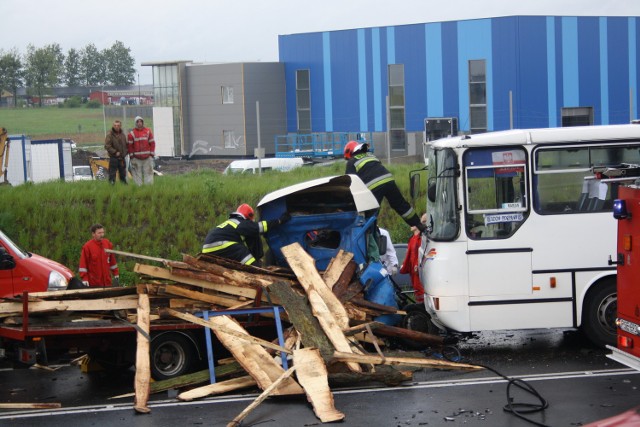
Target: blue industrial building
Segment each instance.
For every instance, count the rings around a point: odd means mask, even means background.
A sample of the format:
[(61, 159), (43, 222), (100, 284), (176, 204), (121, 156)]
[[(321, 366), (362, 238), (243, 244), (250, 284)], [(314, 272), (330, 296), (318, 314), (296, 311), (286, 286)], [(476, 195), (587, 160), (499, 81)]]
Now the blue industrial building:
[(279, 36), (279, 60), (285, 66), (287, 132), (294, 133), (358, 132), (389, 133), (392, 150), (415, 154), (412, 144), (422, 139), (426, 118), (452, 117), (460, 132), (471, 133), (518, 128), (554, 127), (581, 124), (610, 124), (627, 123), (637, 117), (639, 71), (638, 66), (639, 17), (588, 17), (512, 16), (483, 19), (332, 31)]

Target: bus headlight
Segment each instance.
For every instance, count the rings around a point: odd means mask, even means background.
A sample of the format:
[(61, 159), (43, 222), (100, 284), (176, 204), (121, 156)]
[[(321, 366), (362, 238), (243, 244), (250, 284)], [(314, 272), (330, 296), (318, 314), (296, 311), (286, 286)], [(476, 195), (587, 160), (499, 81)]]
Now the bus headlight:
[(66, 278), (60, 273), (56, 271), (51, 271), (49, 276), (48, 285), (48, 291), (54, 291), (65, 290), (68, 285)]

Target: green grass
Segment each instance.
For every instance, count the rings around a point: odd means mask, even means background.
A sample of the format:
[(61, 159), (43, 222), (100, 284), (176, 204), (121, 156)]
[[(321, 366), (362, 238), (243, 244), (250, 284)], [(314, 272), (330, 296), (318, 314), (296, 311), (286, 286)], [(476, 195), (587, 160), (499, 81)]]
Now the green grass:
[[(90, 238), (89, 226), (97, 221), (105, 226), (107, 238), (112, 241), (117, 250), (164, 258), (180, 260), (182, 253), (197, 254), (209, 229), (220, 223), (241, 203), (248, 203), (255, 207), (261, 198), (268, 193), (287, 186), (323, 176), (338, 175), (344, 173), (344, 162), (339, 162), (329, 167), (304, 167), (286, 173), (268, 172), (260, 179), (252, 175), (236, 175), (228, 176), (212, 171), (200, 171), (184, 175), (156, 177), (153, 186), (116, 185), (112, 187), (104, 181), (84, 181), (72, 183), (56, 182), (23, 185), (14, 187), (0, 187), (0, 228), (23, 248), (60, 262), (77, 271), (81, 246)], [(411, 235), (408, 227), (384, 201), (379, 224), (388, 229), (394, 241), (406, 242)], [(402, 191), (408, 198), (408, 172), (420, 165), (392, 165), (389, 169), (393, 172)], [(135, 260), (120, 258), (123, 281), (130, 283), (134, 282), (133, 267)], [(420, 213), (424, 212), (423, 200), (416, 209)]]
[[(74, 108), (59, 108), (55, 106), (39, 108), (0, 108), (0, 126), (7, 128), (10, 135), (23, 134), (27, 135), (34, 139), (44, 139), (71, 138), (80, 145), (103, 144), (105, 135), (105, 123), (102, 109)], [(110, 129), (113, 118), (106, 117), (106, 130)], [(153, 126), (149, 117), (144, 120), (147, 126)], [(130, 128), (133, 123), (125, 123), (125, 128)]]

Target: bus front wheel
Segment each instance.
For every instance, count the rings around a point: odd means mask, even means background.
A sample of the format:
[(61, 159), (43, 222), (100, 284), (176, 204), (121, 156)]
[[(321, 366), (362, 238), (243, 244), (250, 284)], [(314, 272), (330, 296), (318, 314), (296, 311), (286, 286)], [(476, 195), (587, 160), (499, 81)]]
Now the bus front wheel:
[(589, 291), (586, 297), (583, 311), (582, 324), (581, 328), (583, 332), (589, 340), (598, 346), (604, 347), (606, 345), (616, 346), (616, 335), (617, 335), (615, 322), (617, 314), (617, 296), (616, 281), (615, 276), (607, 279)]

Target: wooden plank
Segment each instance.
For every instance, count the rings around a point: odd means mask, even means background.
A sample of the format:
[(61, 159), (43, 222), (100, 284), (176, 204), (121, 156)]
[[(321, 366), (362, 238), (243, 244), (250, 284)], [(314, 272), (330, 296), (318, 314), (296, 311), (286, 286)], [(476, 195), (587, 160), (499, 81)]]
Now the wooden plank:
[(335, 318), (335, 320), (340, 329), (345, 329), (349, 327), (349, 319), (346, 310), (342, 304), (326, 284), (315, 267), (315, 261), (297, 242), (281, 248), (282, 252), (290, 266), (298, 278), (299, 282), (308, 293), (310, 288), (314, 288), (317, 292)]
[[(284, 370), (268, 353), (262, 346), (247, 341), (225, 333), (217, 329), (213, 330), (218, 339), (231, 353), (247, 372), (250, 375), (254, 378), (261, 389), (266, 389), (283, 374)], [(297, 382), (290, 378), (282, 383), (275, 391), (275, 394), (280, 395), (303, 394), (303, 390)], [(244, 334), (249, 335), (236, 321), (227, 316), (217, 316), (210, 319), (217, 326), (221, 326)]]
[(163, 309), (163, 311), (175, 317), (206, 327), (208, 327), (212, 329), (252, 343), (260, 345), (274, 350), (291, 354), (291, 351), (285, 348), (262, 339), (250, 335), (245, 332), (241, 332), (226, 327), (219, 323), (213, 322), (213, 319), (222, 316), (217, 316), (208, 320), (208, 321), (187, 313), (182, 313), (173, 309), (167, 308), (169, 309)]
[(323, 423), (344, 420), (345, 414), (337, 410), (334, 405), (334, 399), (328, 384), (328, 372), (318, 349), (308, 348), (293, 351), (293, 356), (294, 364), (298, 381), (305, 391), (308, 400), (312, 405), (315, 414)]
[(268, 288), (269, 295), (275, 296), (279, 299), (281, 304), (286, 310), (288, 318), (300, 335), (302, 343), (305, 347), (313, 347), (319, 349), (325, 362), (329, 362), (333, 356), (334, 348), (324, 332), (317, 318), (313, 316), (307, 297), (301, 294), (284, 282), (276, 282)]
[(138, 254), (121, 251), (110, 249), (105, 249), (105, 252), (127, 257), (128, 257), (147, 260), (160, 262), (163, 263), (169, 262), (170, 260)]
[[(322, 276), (324, 281), (331, 290), (334, 286), (346, 272), (348, 276), (349, 270), (345, 270), (353, 258), (353, 253), (344, 251), (345, 250), (340, 249), (336, 257), (332, 258), (330, 262)], [(350, 279), (356, 269), (351, 271)]]
[(197, 286), (207, 289), (215, 290), (223, 293), (255, 299), (257, 291), (254, 289), (230, 285), (222, 283), (213, 283), (208, 281), (178, 276), (173, 274), (168, 270), (163, 268), (146, 265), (136, 264), (134, 268), (135, 272), (158, 278), (165, 279)]
[(229, 423), (228, 422), (227, 427), (239, 427), (242, 420), (254, 409), (271, 394), (273, 393), (280, 384), (288, 380), (295, 370), (295, 367), (291, 367), (272, 383), (269, 387), (265, 389), (261, 395)]
[[(329, 308), (313, 286), (309, 288), (307, 295), (311, 305), (313, 314), (318, 320), (323, 330), (335, 348), (338, 352), (351, 353), (351, 348), (350, 344)], [(362, 369), (358, 363), (348, 362), (347, 365), (349, 369), (355, 372), (360, 372)]]
[(61, 403), (0, 403), (0, 409), (52, 409), (61, 408)]
[(238, 304), (238, 300), (236, 299), (221, 296), (208, 294), (206, 293), (190, 290), (180, 286), (172, 285), (166, 285), (165, 290), (166, 293), (174, 295), (181, 296), (195, 300), (207, 302), (226, 307), (230, 307)]
[(368, 364), (385, 365), (403, 365), (427, 367), (437, 369), (456, 369), (479, 370), (484, 368), (474, 365), (451, 362), (440, 360), (403, 357), (384, 357), (376, 355), (358, 355), (351, 353), (345, 353), (336, 351), (334, 354), (334, 358), (339, 361), (364, 363)]
[(109, 298), (126, 295), (136, 295), (136, 287), (112, 287), (102, 288), (95, 287), (89, 288), (58, 291), (33, 292), (28, 294), (28, 298), (51, 299), (84, 299)]
[(444, 345), (444, 338), (440, 336), (425, 333), (388, 325), (375, 321), (371, 328), (375, 330), (376, 335), (380, 336), (395, 337), (413, 341), (417, 343), (421, 343), (427, 345), (441, 346)]
[[(67, 300), (39, 301), (29, 303), (28, 308), (29, 313), (52, 311), (103, 311), (133, 309), (137, 307), (137, 298), (134, 296), (126, 296), (122, 297), (86, 300)], [(21, 313), (23, 309), (22, 303), (14, 302), (0, 303), (0, 313)]]
[(150, 409), (147, 407), (150, 390), (151, 369), (150, 366), (150, 344), (147, 338), (150, 330), (150, 322), (149, 318), (150, 304), (148, 295), (141, 293), (139, 296), (139, 304), (137, 310), (138, 321), (137, 324), (140, 329), (145, 332), (147, 336), (137, 330), (136, 370), (134, 383), (135, 385), (135, 401), (134, 408), (137, 413), (149, 413)]
[(206, 385), (181, 393), (177, 396), (180, 401), (187, 401), (212, 395), (216, 395), (236, 390), (254, 386), (256, 385), (256, 381), (250, 376), (241, 377)]

